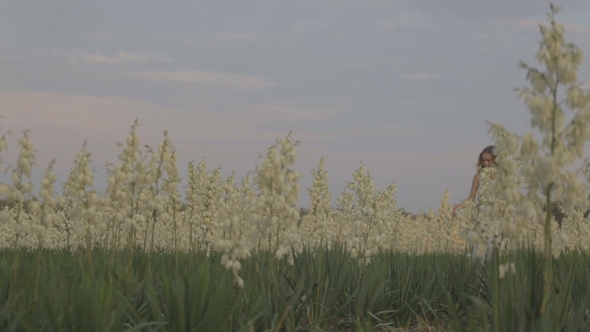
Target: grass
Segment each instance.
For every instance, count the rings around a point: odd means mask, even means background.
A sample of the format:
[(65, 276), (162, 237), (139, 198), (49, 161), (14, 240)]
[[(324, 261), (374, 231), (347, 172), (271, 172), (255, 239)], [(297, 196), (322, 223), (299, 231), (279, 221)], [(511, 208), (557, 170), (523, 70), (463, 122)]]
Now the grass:
[[(565, 253), (555, 260), (554, 287), (547, 314), (538, 316), (542, 283), (541, 255), (525, 248), (503, 256), (496, 255), (484, 266), (464, 255), (448, 254), (413, 255), (390, 252), (380, 253), (372, 257), (370, 265), (362, 266), (341, 247), (301, 252), (290, 265), (286, 260), (278, 261), (270, 254), (262, 252), (243, 262), (240, 274), (246, 282), (243, 289), (233, 285), (233, 276), (219, 263), (220, 257), (215, 254), (209, 257), (202, 253), (158, 253), (151, 255), (141, 251), (112, 253), (104, 251), (93, 251), (91, 264), (85, 252), (55, 251), (23, 251), (5, 250), (0, 253), (0, 330), (7, 331), (435, 331), (590, 331), (590, 258), (580, 250)], [(500, 278), (498, 266), (507, 262), (515, 262), (516, 272)]]

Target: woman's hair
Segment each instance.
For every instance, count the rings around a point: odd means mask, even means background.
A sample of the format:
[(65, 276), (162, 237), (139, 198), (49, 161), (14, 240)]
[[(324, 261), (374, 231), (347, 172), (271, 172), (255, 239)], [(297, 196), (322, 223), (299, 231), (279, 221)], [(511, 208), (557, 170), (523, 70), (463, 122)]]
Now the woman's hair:
[(478, 160), (477, 166), (479, 170), (482, 166), (483, 160), (483, 155), (487, 153), (487, 154), (491, 154), (495, 162), (496, 155), (494, 153), (495, 146), (494, 145), (490, 145), (490, 146), (485, 147), (479, 155)]

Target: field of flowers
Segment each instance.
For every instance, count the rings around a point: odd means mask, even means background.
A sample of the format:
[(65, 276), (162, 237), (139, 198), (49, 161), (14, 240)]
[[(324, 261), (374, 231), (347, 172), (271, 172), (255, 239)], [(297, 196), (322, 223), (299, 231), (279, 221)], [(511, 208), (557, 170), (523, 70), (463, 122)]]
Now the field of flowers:
[[(54, 187), (57, 177), (49, 165), (38, 194), (34, 193), (30, 178), (34, 160), (33, 145), (25, 134), (19, 140), (21, 151), (16, 165), (11, 167), (13, 184), (0, 183), (0, 191), (6, 198), (0, 217), (1, 222), (0, 243), (2, 248), (83, 250), (108, 250), (137, 249), (148, 252), (222, 252), (224, 264), (235, 273), (239, 270), (239, 261), (247, 258), (251, 252), (270, 251), (279, 259), (293, 260), (293, 252), (338, 244), (348, 248), (353, 256), (369, 262), (372, 255), (383, 250), (416, 254), (439, 253), (459, 253), (465, 250), (468, 232), (474, 228), (475, 203), (453, 217), (446, 192), (437, 211), (416, 215), (409, 214), (396, 207), (394, 183), (381, 190), (377, 190), (368, 170), (362, 163), (354, 173), (333, 207), (324, 158), (312, 172), (313, 182), (307, 191), (311, 199), (310, 207), (302, 214), (296, 203), (300, 192), (298, 181), (300, 174), (289, 168), (296, 155), (296, 144), (289, 135), (270, 146), (262, 164), (253, 173), (237, 182), (233, 175), (222, 179), (220, 168), (208, 170), (205, 159), (196, 165), (190, 163), (187, 183), (181, 193), (173, 145), (166, 137), (156, 150), (139, 148), (140, 140), (133, 125), (119, 158), (121, 164), (109, 166), (108, 188), (106, 193), (95, 191), (89, 151), (84, 148), (78, 152), (70, 174), (58, 196)], [(556, 253), (565, 248), (579, 248), (586, 251), (590, 248), (588, 223), (583, 215), (584, 210), (578, 209), (563, 220), (561, 229), (556, 221), (551, 224), (554, 233), (567, 240), (554, 247)], [(508, 247), (517, 247), (525, 241), (530, 242), (539, 250), (543, 247), (543, 223), (528, 223), (508, 243)]]
[[(7, 164), (13, 182), (0, 184), (3, 205), (0, 214), (0, 326), (2, 330), (103, 331), (243, 331), (404, 330), (583, 331), (590, 329), (590, 258), (590, 225), (584, 214), (588, 206), (588, 185), (582, 180), (587, 172), (566, 171), (565, 167), (582, 158), (584, 142), (590, 138), (590, 93), (578, 87), (576, 70), (581, 61), (581, 50), (563, 41), (563, 28), (552, 20), (550, 26), (540, 26), (543, 39), (537, 58), (546, 66), (546, 73), (524, 65), (532, 87), (521, 91), (532, 117), (532, 123), (544, 137), (540, 144), (533, 135), (512, 135), (499, 125), (491, 125), (497, 148), (498, 167), (482, 173), (481, 197), (454, 216), (446, 192), (437, 211), (413, 216), (396, 207), (395, 182), (379, 191), (367, 169), (361, 163), (337, 199), (332, 200), (324, 158), (311, 173), (314, 179), (307, 191), (312, 204), (303, 213), (297, 205), (300, 194), (300, 174), (292, 169), (298, 145), (291, 133), (270, 145), (260, 164), (243, 179), (223, 178), (219, 168), (209, 169), (205, 160), (190, 165), (183, 182), (176, 166), (177, 154), (166, 132), (158, 147), (142, 146), (135, 123), (120, 147), (119, 162), (108, 166), (107, 192), (96, 191), (90, 151), (83, 145), (62, 188), (56, 188), (57, 177), (50, 163), (37, 190), (31, 180), (36, 155), (27, 131), (18, 140), (20, 152), (17, 162)], [(497, 220), (502, 244), (490, 244), (476, 229), (482, 219)], [(566, 105), (575, 112), (568, 125), (556, 95), (559, 86), (565, 86)], [(553, 214), (555, 205), (566, 215), (559, 226)], [(0, 153), (9, 146), (6, 134), (0, 140)]]

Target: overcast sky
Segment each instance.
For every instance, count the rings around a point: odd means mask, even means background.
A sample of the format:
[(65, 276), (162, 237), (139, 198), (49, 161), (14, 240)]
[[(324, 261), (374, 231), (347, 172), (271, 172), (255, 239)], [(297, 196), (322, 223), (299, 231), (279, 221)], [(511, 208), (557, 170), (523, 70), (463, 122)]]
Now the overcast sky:
[[(105, 162), (115, 162), (119, 151), (114, 143), (124, 140), (133, 121), (139, 119), (142, 144), (157, 145), (166, 129), (178, 151), (181, 174), (186, 179), (186, 162), (206, 159), (210, 170), (220, 165), (225, 176), (234, 170), (239, 178), (256, 167), (258, 154), (290, 130), (301, 143), (295, 168), (303, 174), (300, 204), (307, 207), (311, 171), (325, 155), (333, 196), (337, 196), (363, 160), (380, 189), (392, 182), (398, 183), (397, 205), (413, 212), (437, 207), (446, 188), (451, 191), (451, 204), (467, 196), (478, 153), (492, 142), (484, 120), (498, 121), (514, 132), (529, 132), (528, 113), (512, 88), (524, 85), (525, 72), (516, 66), (520, 60), (533, 64), (540, 37), (537, 22), (545, 22), (549, 1), (531, 0), (473, 1), (468, 0), (356, 1), (335, 0), (291, 1), (82, 1), (30, 1), (2, 0), (0, 8), (0, 128), (15, 132), (3, 157), (4, 164), (15, 164), (18, 151), (16, 140), (22, 130), (29, 128), (41, 167), (55, 157), (61, 182), (65, 180), (75, 153), (87, 139), (97, 173), (97, 188), (105, 189)], [(586, 0), (562, 0), (557, 20), (566, 25), (566, 38), (590, 53), (590, 2)], [(580, 80), (590, 82), (590, 63), (585, 61), (580, 70)]]

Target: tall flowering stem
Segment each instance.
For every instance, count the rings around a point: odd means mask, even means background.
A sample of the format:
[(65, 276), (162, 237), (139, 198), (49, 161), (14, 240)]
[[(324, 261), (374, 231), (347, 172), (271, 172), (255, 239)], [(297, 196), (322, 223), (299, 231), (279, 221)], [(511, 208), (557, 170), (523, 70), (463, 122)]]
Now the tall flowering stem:
[(396, 206), (397, 202), (394, 196), (398, 186), (394, 182), (381, 191), (376, 189), (375, 184), (366, 166), (362, 164), (353, 174), (354, 182), (347, 182), (345, 188), (337, 202), (339, 214), (338, 218), (346, 220), (349, 227), (347, 241), (353, 257), (358, 257), (362, 264), (369, 264), (370, 256), (380, 250), (386, 250), (396, 243), (395, 235), (400, 213)]
[[(27, 212), (25, 208), (25, 201), (32, 198), (31, 192), (33, 187), (32, 178), (32, 168), (36, 165), (33, 145), (29, 138), (30, 130), (25, 130), (18, 141), (19, 146), (21, 147), (16, 167), (9, 166), (8, 169), (12, 174), (13, 186), (6, 186), (7, 201), (15, 204), (16, 210), (16, 232), (14, 238), (14, 248), (20, 248), (20, 237), (26, 234), (25, 227), (25, 223), (27, 219)], [(13, 273), (16, 280), (17, 272), (16, 268), (19, 258), (18, 251), (14, 259)]]
[(147, 181), (150, 175), (147, 163), (145, 161), (146, 155), (139, 147), (139, 138), (136, 129), (139, 124), (136, 120), (131, 128), (126, 140), (126, 144), (117, 143), (118, 147), (123, 148), (118, 158), (121, 163), (115, 166), (107, 163), (107, 166), (109, 175), (108, 180), (107, 194), (111, 200), (115, 210), (114, 219), (114, 224), (119, 228), (124, 223), (128, 231), (126, 245), (130, 251), (135, 245), (136, 234), (139, 221), (145, 221), (145, 216), (141, 212), (147, 213), (152, 212), (147, 209), (140, 209), (140, 203), (145, 200), (141, 199), (148, 190)]
[(311, 202), (309, 213), (302, 218), (300, 228), (303, 235), (302, 238), (303, 245), (314, 247), (325, 245), (331, 245), (336, 239), (334, 234), (338, 229), (333, 221), (332, 213), (333, 209), (331, 204), (332, 200), (330, 192), (329, 181), (327, 172), (325, 168), (325, 158), (322, 157), (316, 169), (311, 171), (313, 179), (310, 187), (307, 191)]
[(259, 239), (265, 239), (268, 244), (267, 250), (273, 250), (278, 258), (289, 252), (289, 246), (293, 244), (292, 238), (299, 219), (299, 209), (297, 205), (300, 189), (299, 181), (301, 174), (289, 167), (295, 162), (296, 152), (295, 148), (299, 143), (292, 140), (291, 133), (286, 137), (279, 139), (268, 150), (261, 165), (257, 167), (255, 181), (258, 193), (253, 205), (254, 212), (252, 216), (257, 228)]
[(91, 255), (93, 234), (98, 228), (103, 229), (98, 223), (101, 219), (101, 215), (100, 209), (97, 209), (97, 193), (91, 188), (94, 184), (94, 175), (92, 169), (90, 168), (91, 162), (90, 158), (91, 154), (86, 148), (86, 142), (83, 143), (82, 150), (78, 151), (74, 160), (74, 165), (64, 186), (65, 193), (71, 199), (74, 204), (70, 205), (68, 210), (68, 214), (75, 222), (75, 226), (78, 234), (85, 239), (86, 248), (90, 268), (92, 265), (92, 260)]
[(41, 183), (41, 188), (39, 192), (39, 199), (35, 199), (28, 203), (30, 211), (31, 209), (33, 225), (39, 237), (38, 246), (39, 250), (43, 248), (43, 242), (46, 229), (49, 227), (55, 218), (55, 210), (57, 202), (55, 195), (54, 184), (57, 178), (57, 174), (53, 170), (55, 160), (52, 160), (49, 164), (44, 173), (43, 179)]
[[(585, 188), (578, 176), (579, 171), (567, 171), (566, 167), (583, 158), (584, 143), (590, 139), (590, 108), (588, 92), (583, 91), (577, 77), (577, 70), (582, 61), (582, 51), (574, 44), (565, 42), (563, 25), (556, 23), (553, 16), (560, 10), (551, 4), (549, 16), (550, 25), (539, 25), (542, 38), (536, 59), (545, 67), (543, 71), (530, 67), (521, 61), (520, 66), (527, 70), (527, 79), (531, 86), (518, 89), (531, 115), (531, 126), (538, 129), (543, 139), (539, 143), (531, 133), (521, 137), (507, 133), (501, 125), (491, 124), (493, 132), (503, 132), (502, 138), (498, 143), (497, 149), (499, 170), (497, 178), (493, 186), (494, 193), (517, 206), (522, 219), (543, 224), (544, 234), (544, 283), (540, 314), (545, 313), (551, 290), (553, 275), (551, 254), (558, 254), (552, 247), (552, 228), (554, 202), (559, 202), (564, 213), (572, 213), (580, 202), (577, 198), (586, 195)], [(515, 170), (518, 166), (525, 188), (524, 194), (515, 183)], [(564, 106), (573, 111), (570, 122), (566, 124), (567, 115), (564, 110)], [(560, 100), (561, 94), (565, 94), (565, 100)], [(516, 159), (509, 156), (518, 155)]]
[[(30, 209), (32, 212), (33, 227), (39, 238), (36, 259), (37, 266), (40, 266), (41, 262), (41, 255), (44, 243), (45, 231), (51, 224), (55, 218), (54, 210), (55, 212), (56, 203), (54, 185), (58, 175), (52, 170), (56, 160), (52, 160), (46, 170), (42, 182), (41, 188), (39, 192), (39, 196), (42, 200), (42, 205), (39, 200), (31, 200), (30, 205)], [(41, 269), (38, 268), (36, 275), (34, 297), (34, 303), (37, 303)]]
[(173, 224), (173, 236), (174, 250), (176, 251), (178, 247), (178, 225), (177, 221), (179, 218), (179, 213), (182, 207), (182, 199), (180, 193), (177, 189), (181, 180), (177, 167), (177, 155), (175, 151), (173, 151), (170, 156), (170, 160), (166, 168), (166, 172), (168, 176), (164, 184), (163, 189), (167, 196), (167, 203), (166, 205), (168, 218), (172, 220)]
[[(166, 193), (168, 197), (167, 207), (169, 208), (169, 215), (175, 216), (180, 200), (179, 194), (176, 189), (180, 180), (176, 165), (176, 157), (173, 145), (168, 137), (168, 132), (164, 131), (164, 139), (158, 146), (157, 153), (152, 153), (152, 158), (148, 165), (149, 170), (147, 175), (146, 182), (148, 188), (143, 197), (144, 198), (148, 216), (151, 221), (150, 250), (150, 255), (154, 248), (155, 225), (165, 210), (162, 193)], [(174, 228), (174, 248), (177, 244), (176, 237), (176, 220), (173, 218)], [(147, 235), (144, 239), (145, 244), (147, 240)], [(166, 172), (167, 177), (163, 177)]]
[(241, 268), (240, 259), (244, 259), (250, 257), (250, 253), (247, 242), (241, 237), (242, 225), (244, 218), (242, 218), (242, 205), (243, 201), (241, 196), (240, 189), (235, 184), (234, 174), (233, 173), (222, 183), (223, 193), (222, 198), (219, 200), (217, 210), (218, 211), (219, 225), (223, 231), (215, 246), (218, 251), (223, 252), (221, 262), (227, 270), (230, 270), (234, 276), (234, 281), (239, 287), (243, 287), (244, 281), (238, 274)]
[(205, 242), (206, 227), (200, 218), (201, 212), (203, 210), (205, 195), (206, 197), (205, 188), (209, 181), (209, 175), (206, 169), (206, 162), (203, 158), (196, 167), (193, 162), (189, 162), (188, 167), (188, 182), (185, 188), (185, 199), (187, 207), (184, 214), (185, 218), (185, 224), (187, 221), (190, 227), (189, 232), (189, 248), (192, 250), (196, 250), (201, 246), (201, 242), (197, 237), (196, 231), (200, 231), (202, 242)]

